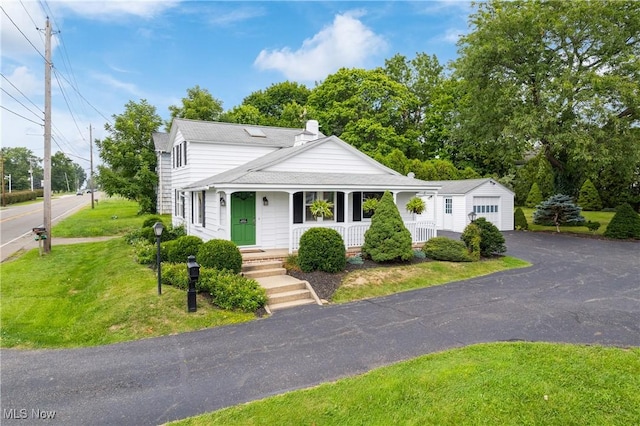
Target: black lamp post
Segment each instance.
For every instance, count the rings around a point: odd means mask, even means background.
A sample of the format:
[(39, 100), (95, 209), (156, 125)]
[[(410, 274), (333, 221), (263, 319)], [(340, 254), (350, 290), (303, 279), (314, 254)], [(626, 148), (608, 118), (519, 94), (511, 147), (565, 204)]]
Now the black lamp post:
[(162, 295), (161, 286), (161, 247), (160, 249), (161, 238), (164, 228), (162, 222), (156, 222), (153, 227), (154, 233), (156, 237), (157, 245), (157, 260), (158, 286), (158, 295)]
[(477, 215), (476, 215), (475, 211), (471, 211), (468, 215), (470, 222), (471, 223), (473, 223), (476, 218)]
[(192, 255), (188, 256), (187, 267), (189, 278), (189, 284), (187, 298), (188, 312), (197, 312), (196, 299), (196, 292), (195, 285), (199, 278), (199, 273), (200, 267), (195, 260), (195, 256)]

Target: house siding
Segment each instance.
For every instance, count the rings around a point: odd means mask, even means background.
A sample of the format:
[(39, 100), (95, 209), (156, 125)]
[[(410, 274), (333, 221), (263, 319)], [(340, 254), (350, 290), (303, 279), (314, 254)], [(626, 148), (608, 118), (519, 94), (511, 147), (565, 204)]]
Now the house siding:
[(292, 158), (265, 169), (267, 171), (294, 172), (302, 170), (306, 172), (319, 173), (324, 173), (328, 172), (337, 173), (341, 173), (380, 174), (382, 170), (354, 153), (350, 152), (335, 142), (326, 142)]
[[(284, 192), (257, 192), (256, 196), (257, 204), (256, 209), (257, 215), (257, 243), (259, 246), (273, 248), (287, 248), (289, 244), (289, 194)], [(262, 202), (263, 197), (267, 197), (270, 205), (264, 206)]]
[(221, 173), (234, 168), (263, 156), (275, 150), (276, 148), (263, 146), (228, 144), (213, 144), (194, 142), (189, 142), (188, 149), (188, 168), (193, 171), (190, 177), (190, 182), (196, 182), (213, 175)]
[(159, 185), (157, 191), (157, 205), (156, 207), (159, 214), (172, 214), (171, 189), (171, 157), (170, 153), (165, 153), (163, 152), (158, 155), (159, 168), (158, 166), (158, 173)]

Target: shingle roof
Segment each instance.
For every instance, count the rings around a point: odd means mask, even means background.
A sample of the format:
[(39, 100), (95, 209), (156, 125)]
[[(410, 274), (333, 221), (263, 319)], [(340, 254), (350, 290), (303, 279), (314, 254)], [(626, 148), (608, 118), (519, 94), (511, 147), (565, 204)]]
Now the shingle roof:
[(152, 139), (154, 143), (155, 149), (156, 151), (165, 152), (171, 152), (171, 142), (169, 138), (169, 134), (162, 132), (153, 132), (152, 135)]
[(190, 184), (186, 189), (197, 189), (207, 187), (233, 185), (267, 185), (295, 187), (322, 186), (327, 188), (334, 187), (346, 188), (352, 186), (388, 189), (394, 188), (413, 189), (420, 191), (437, 187), (434, 183), (399, 175), (377, 174), (326, 173), (298, 172), (284, 172), (250, 171), (234, 169), (214, 176), (208, 179)]
[(495, 182), (495, 180), (488, 178), (484, 178), (480, 179), (453, 180), (433, 181), (429, 181), (430, 184), (441, 186), (441, 189), (437, 192), (441, 195), (458, 195), (465, 194), (482, 185), (490, 181)]
[[(289, 147), (293, 145), (295, 140), (295, 136), (303, 132), (302, 128), (298, 129), (253, 125), (181, 119), (174, 119), (172, 125), (171, 140), (175, 140), (175, 133), (178, 129), (184, 138), (188, 141), (211, 143), (240, 144), (247, 145), (261, 145), (279, 147)], [(250, 136), (251, 129), (259, 129), (265, 136)], [(319, 138), (326, 137), (321, 132)]]

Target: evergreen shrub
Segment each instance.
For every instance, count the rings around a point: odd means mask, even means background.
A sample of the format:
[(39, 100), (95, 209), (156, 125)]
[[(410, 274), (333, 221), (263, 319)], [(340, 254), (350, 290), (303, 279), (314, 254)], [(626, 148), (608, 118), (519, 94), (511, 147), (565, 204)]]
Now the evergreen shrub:
[(534, 182), (532, 185), (526, 200), (525, 205), (526, 207), (533, 208), (539, 204), (543, 201), (543, 196), (538, 184)]
[(528, 223), (525, 215), (523, 211), (519, 206), (514, 212), (514, 219), (515, 229), (518, 230), (528, 230)]
[(185, 290), (188, 289), (189, 279), (188, 272), (185, 264), (175, 263), (163, 263), (162, 268), (161, 281), (162, 285), (170, 285), (176, 288)]
[(481, 242), (482, 240), (480, 227), (474, 223), (470, 223), (470, 224), (466, 226), (463, 235), (465, 240), (470, 243), (465, 243), (469, 255), (473, 261), (479, 261), (481, 257)]
[(584, 217), (580, 214), (581, 208), (575, 205), (569, 196), (561, 194), (556, 194), (538, 205), (533, 215), (533, 219), (534, 223), (546, 226), (556, 226), (557, 232), (560, 232), (559, 225), (579, 226), (583, 226), (586, 221)]
[(241, 272), (242, 262), (242, 257), (237, 245), (230, 241), (219, 239), (212, 239), (200, 245), (196, 259), (201, 267), (213, 268), (221, 270), (225, 269), (237, 273)]
[(479, 229), (480, 237), (480, 254), (484, 257), (489, 257), (495, 254), (500, 254), (506, 252), (505, 240), (504, 237), (495, 225), (488, 221), (484, 217), (480, 217), (466, 227), (461, 236), (461, 237), (469, 251), (472, 251), (474, 246), (474, 238), (477, 238), (477, 233), (471, 225), (475, 225)]
[(298, 252), (298, 263), (302, 271), (307, 272), (311, 272), (317, 270), (333, 273), (344, 270), (346, 263), (346, 250), (344, 241), (339, 233), (335, 230), (328, 228), (315, 227), (306, 231), (300, 238), (300, 246)]
[(431, 259), (437, 260), (457, 262), (471, 262), (472, 260), (464, 243), (460, 241), (453, 240), (446, 237), (435, 237), (428, 240), (423, 247), (422, 250), (426, 256)]
[(247, 312), (254, 312), (260, 308), (264, 307), (268, 299), (265, 289), (258, 284), (255, 280), (247, 278), (243, 276), (220, 270), (203, 268), (200, 273), (199, 285), (199, 289), (210, 293), (213, 299), (213, 303), (223, 309)]
[(590, 179), (587, 179), (582, 186), (579, 192), (578, 205), (585, 211), (600, 211), (603, 206), (601, 199), (597, 190), (595, 186)]
[(160, 216), (154, 215), (147, 217), (143, 222), (142, 227), (143, 228), (147, 228), (151, 227), (152, 228), (155, 224), (156, 222), (160, 222), (164, 224)]
[(626, 238), (640, 239), (640, 217), (629, 204), (625, 203), (618, 206), (616, 213), (613, 217), (603, 235), (609, 238), (620, 239), (628, 239)]
[(590, 231), (594, 233), (599, 229), (601, 225), (600, 222), (595, 222), (589, 221), (585, 223), (585, 225), (589, 230)]
[(398, 261), (398, 260), (407, 261), (413, 258), (412, 238), (410, 232), (406, 227), (394, 202), (392, 194), (387, 190), (380, 200), (375, 210), (369, 229), (365, 232), (362, 252), (371, 258), (374, 262)]
[(182, 236), (175, 240), (170, 241), (167, 250), (167, 261), (173, 263), (181, 263), (186, 264), (189, 255), (198, 256), (198, 251), (203, 242), (198, 236)]

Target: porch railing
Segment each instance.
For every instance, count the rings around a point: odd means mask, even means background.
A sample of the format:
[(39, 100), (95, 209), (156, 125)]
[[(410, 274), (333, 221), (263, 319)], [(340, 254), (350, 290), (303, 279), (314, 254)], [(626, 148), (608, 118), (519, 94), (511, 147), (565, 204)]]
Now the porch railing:
[[(294, 251), (299, 249), (300, 238), (304, 232), (313, 227), (322, 227), (336, 230), (342, 237), (345, 243), (346, 248), (359, 247), (364, 244), (364, 234), (370, 228), (370, 223), (350, 223), (334, 224), (322, 222), (312, 225), (293, 225), (291, 250)], [(407, 228), (410, 232), (412, 237), (412, 243), (422, 243), (436, 236), (437, 232), (435, 222), (429, 221), (410, 221), (404, 223)]]

